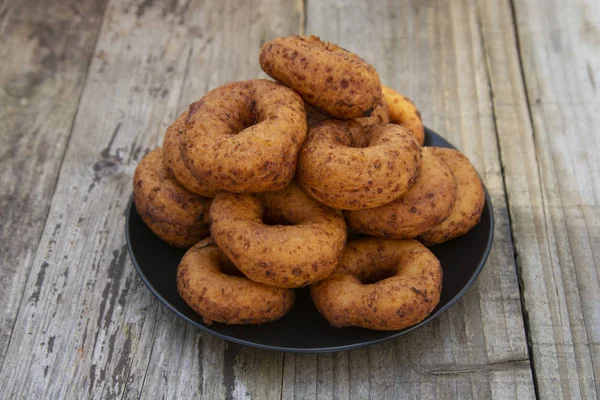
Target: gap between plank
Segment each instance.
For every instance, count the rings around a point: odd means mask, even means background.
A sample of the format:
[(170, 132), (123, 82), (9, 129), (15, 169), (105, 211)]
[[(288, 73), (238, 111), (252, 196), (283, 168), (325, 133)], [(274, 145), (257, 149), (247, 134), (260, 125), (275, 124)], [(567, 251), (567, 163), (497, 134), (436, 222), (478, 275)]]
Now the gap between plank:
[[(514, 4), (514, 0), (510, 0), (511, 9), (517, 49), (517, 53), (527, 105), (532, 132), (532, 136), (535, 148), (534, 152), (538, 176), (538, 182), (540, 189), (540, 193), (542, 204), (542, 209), (544, 230), (546, 234), (546, 243), (550, 249), (549, 239), (546, 209), (547, 203), (542, 178), (542, 173), (538, 155), (538, 151), (536, 129), (534, 124), (532, 106), (527, 88), (526, 76), (524, 72), (518, 27), (516, 13), (516, 8)], [(588, 348), (590, 352), (590, 359), (592, 367), (592, 378), (594, 382), (594, 386), (596, 386), (596, 377), (593, 372), (594, 370), (594, 358), (591, 353), (591, 346)], [(591, 343), (588, 334), (588, 323), (584, 317), (583, 322), (585, 336), (587, 343)], [(574, 264), (574, 277), (578, 287), (579, 285), (579, 280), (575, 266), (575, 262), (571, 251), (570, 257)], [(560, 205), (560, 209), (564, 210), (560, 185), (557, 189), (559, 194), (558, 199)], [(567, 238), (569, 249), (573, 249), (571, 236), (567, 232)], [(578, 290), (579, 303), (583, 306), (584, 302), (580, 290)], [(581, 386), (581, 381), (579, 381), (579, 389), (582, 394), (584, 391)], [(554, 155), (551, 153), (551, 160), (554, 167)], [(554, 274), (555, 268), (553, 267), (552, 272), (556, 282), (558, 280)], [(559, 108), (561, 115), (561, 120), (565, 119), (562, 114), (562, 110)], [(566, 225), (566, 215), (563, 215)], [(587, 237), (589, 242), (589, 229)], [(574, 330), (570, 328), (571, 335)], [(589, 247), (593, 248), (591, 242)], [(579, 204), (579, 209), (583, 212)], [(587, 220), (584, 219), (586, 223), (587, 230)], [(558, 269), (561, 269), (559, 264)], [(579, 375), (579, 370), (576, 374)], [(556, 291), (556, 284), (554, 288)]]
[(299, 11), (299, 35), (306, 35), (307, 19), (307, 10), (308, 0), (297, 0)]
[(6, 360), (6, 356), (11, 344), (15, 326), (23, 304), (23, 298), (29, 282), (31, 274), (32, 265), (37, 256), (38, 250), (47, 225), (53, 200), (61, 173), (62, 168), (73, 132), (74, 124), (79, 111), (82, 96), (85, 90), (93, 58), (106, 12), (108, 0), (104, 0), (104, 5), (100, 14), (101, 21), (96, 29), (93, 46), (94, 50), (90, 53), (85, 70), (85, 74), (82, 79), (83, 84), (80, 89), (77, 99), (77, 106), (70, 125), (68, 134), (58, 167), (51, 194), (49, 198), (43, 225), (36, 242), (35, 250), (31, 259), (27, 274), (20, 298), (19, 303), (11, 329), (5, 352), (2, 359), (2, 363), (0, 366), (0, 376)]
[[(148, 363), (144, 375), (140, 389), (138, 400), (141, 400), (144, 389), (147, 376), (152, 357), (154, 347), (156, 339), (155, 333), (156, 333), (157, 320), (159, 311), (162, 304), (156, 304), (156, 310), (154, 318), (154, 324), (152, 334), (152, 346), (151, 346), (148, 358)], [(128, 384), (127, 379), (123, 388), (123, 392), (121, 398), (125, 398), (125, 394), (127, 390)], [(130, 368), (128, 374), (128, 378), (131, 371), (131, 363)], [(155, 298), (155, 303), (157, 302)]]
[(530, 363), (529, 358), (520, 359), (500, 362), (482, 365), (471, 365), (458, 367), (444, 368), (439, 367), (431, 369), (424, 369), (423, 372), (430, 375), (442, 376), (443, 375), (451, 375), (475, 373), (486, 372), (504, 371), (527, 367)]
[[(486, 73), (492, 106), (493, 120), (500, 162), (502, 181), (504, 192), (504, 198), (507, 208), (508, 219), (511, 236), (511, 243), (513, 251), (513, 258), (516, 271), (519, 290), (522, 317), (524, 324), (528, 353), (530, 369), (532, 373), (534, 392), (537, 399), (540, 398), (530, 330), (530, 323), (527, 310), (525, 306), (524, 285), (520, 272), (520, 266), (518, 260), (518, 252), (515, 246), (516, 240), (513, 225), (513, 217), (510, 211), (510, 204), (505, 175), (502, 147), (500, 142), (498, 129), (495, 98), (491, 80), (490, 63), (486, 46), (485, 47), (486, 40), (483, 30), (483, 23), (481, 17), (481, 7), (478, 5), (478, 24), (486, 61)], [(532, 129), (532, 133), (535, 139), (530, 103), (526, 87), (521, 54), (515, 10), (513, 0), (508, 0), (511, 9), (512, 27), (515, 38), (515, 43), (521, 77), (521, 83), (524, 89), (527, 105), (528, 115)], [(539, 163), (537, 163), (537, 152), (536, 154), (536, 164), (539, 170)]]
[(280, 400), (283, 400), (284, 384), (285, 365), (285, 358), (287, 353), (284, 352), (282, 358), (282, 362), (281, 379), (280, 398)]

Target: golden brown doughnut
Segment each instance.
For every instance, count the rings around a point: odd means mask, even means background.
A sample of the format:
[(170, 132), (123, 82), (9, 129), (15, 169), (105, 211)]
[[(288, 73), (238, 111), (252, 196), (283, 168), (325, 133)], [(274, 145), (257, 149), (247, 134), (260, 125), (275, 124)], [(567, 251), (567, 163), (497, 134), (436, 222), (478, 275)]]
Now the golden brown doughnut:
[(439, 261), (428, 249), (415, 240), (359, 239), (348, 243), (335, 270), (328, 278), (311, 286), (311, 295), (319, 312), (335, 327), (355, 326), (379, 330), (400, 330), (422, 321), (438, 304), (441, 292), (442, 272)]
[[(389, 117), (387, 105), (382, 98), (371, 115), (372, 116), (353, 119), (363, 126), (374, 125), (387, 125), (389, 122)], [(314, 126), (320, 122), (332, 118), (317, 111), (307, 103), (305, 103), (305, 108), (307, 116), (307, 123), (309, 128)]]
[(169, 175), (165, 167), (161, 148), (157, 148), (146, 155), (137, 166), (134, 175), (134, 200), (137, 211), (145, 223), (159, 238), (173, 246), (180, 247), (190, 247), (209, 234), (208, 212), (211, 200), (188, 191)]
[(434, 155), (429, 148), (423, 148), (421, 173), (415, 184), (400, 198), (378, 207), (364, 210), (350, 211), (345, 212), (346, 220), (350, 229), (362, 233), (380, 237), (398, 239), (411, 239), (439, 224), (450, 215), (456, 198), (456, 181), (447, 164), (440, 158)]
[(375, 108), (369, 117), (356, 118), (355, 120), (363, 126), (372, 125), (386, 125), (390, 123), (388, 107), (383, 97), (377, 104)]
[(163, 143), (163, 154), (166, 167), (168, 172), (174, 176), (181, 185), (191, 192), (207, 197), (214, 197), (219, 189), (205, 184), (194, 177), (181, 158), (180, 143), (181, 136), (185, 129), (185, 123), (188, 112), (186, 111), (180, 115), (172, 125), (167, 129)]
[(185, 164), (197, 179), (211, 186), (234, 192), (261, 192), (281, 189), (289, 184), (295, 172), (298, 152), (306, 135), (306, 116), (302, 99), (294, 91), (279, 84), (265, 80), (258, 79), (231, 83), (213, 90), (198, 101), (190, 105), (185, 130), (181, 137), (181, 153)]
[(218, 246), (246, 276), (255, 281), (278, 287), (301, 287), (325, 278), (333, 269), (343, 249), (346, 238), (346, 227), (341, 212), (325, 207), (307, 196), (293, 183), (281, 191), (264, 193), (258, 196), (247, 194), (219, 193), (214, 200), (210, 212), (212, 223), (211, 233)]
[(306, 193), (323, 203), (338, 209), (353, 210), (376, 207), (389, 202), (403, 195), (415, 182), (419, 174), (421, 162), (421, 153), (420, 148), (410, 133), (402, 126), (390, 124), (383, 126), (376, 125), (365, 127), (354, 121), (326, 120), (311, 128), (301, 150), (298, 163), (297, 182)]
[(341, 119), (350, 119), (370, 116), (382, 96), (380, 80), (375, 68), (356, 55), (332, 43), (322, 41), (316, 36), (296, 36), (278, 38), (264, 44), (261, 50), (259, 60), (262, 68), (267, 74), (298, 92), (306, 102), (322, 113)]
[(181, 297), (193, 310), (201, 316), (206, 324), (210, 324), (214, 321), (229, 324), (260, 324), (269, 322), (279, 319), (292, 309), (295, 299), (294, 290), (276, 288), (252, 281), (241, 274), (217, 247), (203, 241), (188, 250), (180, 262), (177, 272), (177, 286)]
[(388, 108), (390, 122), (393, 123), (402, 125), (409, 129), (420, 145), (424, 145), (425, 134), (421, 116), (419, 111), (411, 100), (388, 87), (382, 85), (383, 91), (383, 95)]
[(421, 235), (419, 239), (427, 245), (431, 245), (438, 244), (463, 235), (470, 231), (473, 227), (479, 223), (485, 202), (485, 194), (482, 182), (477, 172), (467, 157), (457, 150), (453, 149), (431, 147), (432, 153), (444, 160), (448, 165), (456, 179), (457, 185), (457, 197), (451, 213), (448, 218), (441, 223)]

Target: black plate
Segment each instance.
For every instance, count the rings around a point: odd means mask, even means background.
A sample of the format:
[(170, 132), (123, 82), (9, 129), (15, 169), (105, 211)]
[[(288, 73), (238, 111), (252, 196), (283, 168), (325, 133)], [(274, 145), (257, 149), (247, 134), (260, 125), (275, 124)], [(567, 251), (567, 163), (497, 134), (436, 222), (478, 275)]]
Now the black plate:
[[(328, 352), (352, 349), (372, 344), (400, 336), (425, 324), (438, 316), (458, 300), (473, 283), (483, 267), (491, 248), (494, 223), (491, 201), (486, 190), (486, 201), (480, 223), (465, 236), (431, 247), (431, 251), (439, 258), (444, 269), (443, 285), (440, 302), (435, 310), (421, 323), (400, 331), (387, 332), (370, 330), (359, 328), (334, 328), (318, 313), (311, 300), (307, 288), (297, 289), (297, 299), (295, 308), (280, 320), (262, 325), (228, 325), (216, 323), (209, 326), (203, 323), (201, 319), (179, 296), (176, 285), (176, 268), (185, 251), (171, 247), (156, 237), (145, 225), (136, 211), (135, 205), (131, 201), (127, 216), (126, 233), (129, 250), (134, 265), (143, 281), (154, 295), (171, 311), (194, 326), (227, 340), (246, 345), (265, 349), (309, 353)], [(454, 147), (442, 137), (427, 128), (425, 146)]]

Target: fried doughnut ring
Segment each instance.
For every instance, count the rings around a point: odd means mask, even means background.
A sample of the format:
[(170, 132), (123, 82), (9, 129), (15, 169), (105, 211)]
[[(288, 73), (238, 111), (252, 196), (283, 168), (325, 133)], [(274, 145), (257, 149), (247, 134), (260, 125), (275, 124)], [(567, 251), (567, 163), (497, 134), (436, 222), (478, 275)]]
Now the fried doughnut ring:
[(382, 97), (380, 79), (374, 67), (356, 55), (332, 43), (322, 41), (316, 36), (296, 36), (278, 38), (264, 44), (261, 50), (259, 60), (262, 68), (267, 74), (298, 92), (306, 102), (322, 113), (341, 119), (349, 119), (369, 116)]
[[(389, 116), (387, 104), (385, 102), (382, 98), (369, 117), (355, 118), (354, 120), (363, 126), (374, 125), (387, 125), (389, 122)], [(321, 122), (331, 118), (317, 111), (307, 103), (305, 103), (305, 108), (307, 116), (307, 123), (310, 128)]]
[(230, 83), (211, 91), (198, 101), (190, 105), (185, 130), (181, 137), (181, 153), (184, 163), (198, 180), (214, 187), (233, 192), (261, 192), (281, 189), (288, 185), (295, 173), (298, 152), (307, 133), (306, 118), (303, 101), (294, 91), (279, 84), (261, 79)]
[(343, 249), (346, 239), (346, 225), (340, 212), (322, 205), (305, 195), (297, 185), (292, 184), (280, 191), (264, 193), (258, 196), (248, 194), (218, 193), (209, 212), (213, 222), (211, 230), (213, 238), (219, 247), (246, 276), (255, 281), (278, 287), (290, 288), (304, 286), (322, 279), (331, 273)]
[(425, 134), (421, 116), (419, 111), (411, 100), (388, 87), (382, 86), (384, 98), (389, 110), (389, 118), (391, 123), (402, 125), (409, 129), (421, 146), (424, 144)]
[(456, 179), (457, 185), (457, 195), (455, 204), (449, 217), (440, 224), (422, 234), (419, 238), (424, 244), (429, 245), (439, 244), (464, 235), (479, 223), (485, 202), (485, 194), (482, 182), (477, 172), (467, 157), (457, 150), (453, 149), (431, 147), (432, 153), (444, 160), (448, 165)]
[(387, 104), (383, 97), (377, 104), (373, 111), (369, 117), (364, 117), (354, 119), (363, 126), (374, 125), (386, 125), (390, 123), (389, 112)]
[(299, 156), (297, 182), (306, 193), (323, 203), (338, 209), (355, 210), (375, 207), (388, 203), (404, 194), (415, 182), (419, 174), (421, 162), (421, 149), (408, 130), (398, 125), (389, 124), (384, 126), (376, 125), (365, 127), (354, 121), (327, 120), (310, 129)]
[(379, 330), (400, 330), (418, 323), (434, 310), (440, 299), (442, 280), (442, 271), (439, 261), (427, 248), (415, 240), (359, 239), (348, 243), (334, 272), (326, 279), (311, 286), (311, 296), (319, 312), (335, 327), (355, 326)]
[(137, 166), (134, 175), (134, 188), (133, 192), (135, 206), (140, 216), (145, 223), (159, 238), (173, 246), (186, 248), (192, 246), (209, 234), (208, 212), (211, 200), (188, 191), (169, 175), (165, 167), (161, 148), (157, 148), (145, 156)]
[(358, 232), (380, 237), (398, 239), (411, 239), (419, 235), (444, 221), (451, 213), (456, 197), (457, 183), (447, 164), (440, 158), (434, 155), (429, 148), (422, 148), (422, 166), (420, 175), (415, 184), (400, 198), (378, 207), (364, 210), (350, 211), (345, 212), (346, 220), (350, 229)]
[(207, 197), (214, 197), (218, 191), (218, 189), (205, 184), (194, 177), (181, 158), (180, 143), (181, 135), (185, 130), (185, 122), (187, 118), (187, 111), (180, 115), (172, 125), (167, 129), (163, 143), (163, 153), (165, 164), (169, 173), (173, 175), (181, 185), (191, 192)]
[(258, 324), (270, 322), (279, 319), (292, 309), (295, 299), (294, 290), (276, 288), (252, 281), (240, 274), (220, 250), (215, 246), (202, 241), (187, 251), (180, 263), (177, 270), (177, 286), (181, 297), (195, 312), (202, 316), (205, 323), (210, 324), (214, 321), (229, 324)]

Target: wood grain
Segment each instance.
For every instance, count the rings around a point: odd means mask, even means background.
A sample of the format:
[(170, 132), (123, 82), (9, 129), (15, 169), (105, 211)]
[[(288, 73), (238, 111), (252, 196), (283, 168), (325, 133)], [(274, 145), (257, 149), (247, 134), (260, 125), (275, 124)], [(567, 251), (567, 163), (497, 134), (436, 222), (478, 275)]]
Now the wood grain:
[[(600, 392), (600, 291), (598, 254), (600, 233), (600, 159), (598, 153), (600, 117), (600, 97), (595, 83), (600, 71), (600, 8), (592, 2), (578, 1), (569, 3), (569, 7), (560, 7), (557, 2), (515, 1), (514, 10), (508, 5), (490, 1), (480, 1), (494, 104), (520, 277), (522, 285), (538, 391), (541, 398), (596, 399)], [(520, 46), (520, 52), (512, 44), (516, 37)]]
[[(496, 227), (493, 251), (480, 278), (467, 295), (439, 319), (411, 334), (391, 342), (348, 353), (331, 360), (331, 356), (285, 355), (284, 398), (303, 398), (304, 394), (319, 391), (327, 398), (533, 398), (534, 391), (526, 344), (503, 181), (477, 5), (474, 1), (463, 0), (449, 3), (431, 2), (373, 3), (368, 5), (331, 2), (310, 3), (307, 12), (307, 33), (316, 34), (356, 52), (376, 66), (384, 83), (411, 97), (420, 109), (426, 124), (446, 137), (468, 155), (484, 179), (494, 203)], [(340, 375), (349, 376), (341, 388), (336, 383), (320, 384), (322, 377), (310, 371), (318, 370), (322, 359)]]
[[(534, 386), (541, 398), (597, 398), (600, 389), (600, 283), (598, 278), (600, 238), (600, 163), (599, 152), (600, 8), (590, 0), (577, 0), (562, 8), (557, 1), (461, 0), (453, 2), (361, 2), (252, 0), (248, 2), (185, 0), (162, 2), (135, 0), (100, 2), (0, 1), (0, 185), (0, 266), (0, 308), (0, 398), (258, 398), (262, 399), (465, 398), (534, 398)], [(192, 101), (222, 83), (262, 76), (256, 59), (260, 45), (271, 38), (306, 31), (355, 51), (376, 66), (384, 83), (411, 97), (421, 109), (426, 125), (441, 133), (470, 156), (492, 195), (496, 221), (494, 247), (482, 275), (464, 298), (434, 322), (397, 340), (349, 352), (313, 355), (267, 352), (228, 343), (192, 328), (163, 308), (140, 281), (128, 259), (123, 231), (124, 211), (131, 192), (131, 174), (142, 156), (161, 142), (167, 125)], [(534, 370), (532, 374), (524, 328), (528, 331)], [(519, 278), (525, 309), (520, 308)]]
[[(0, 303), (0, 372), (11, 336), (15, 320), (45, 221), (84, 82), (106, 1), (28, 1), (5, 1), (0, 3), (0, 120), (0, 219), (2, 226), (0, 233)], [(45, 266), (34, 279), (44, 280)], [(39, 293), (32, 292), (33, 300), (39, 301)]]
[[(147, 396), (223, 398), (244, 395), (278, 397), (277, 388), (281, 386), (282, 355), (245, 349), (225, 344), (222, 340), (203, 334), (181, 322), (163, 308), (142, 284), (129, 261), (123, 232), (124, 212), (131, 193), (131, 178), (136, 164), (147, 151), (160, 143), (164, 130), (180, 109), (180, 99), (200, 97), (207, 89), (231, 80), (256, 76), (260, 70), (256, 57), (262, 41), (297, 30), (300, 20), (295, 3), (283, 4), (273, 1), (255, 1), (242, 6), (233, 1), (211, 2), (154, 2), (129, 0), (109, 2), (99, 36), (42, 238), (32, 263), (32, 273), (27, 283), (3, 370), (0, 376), (0, 393), (10, 398), (106, 398)], [(274, 395), (270, 387), (274, 380), (276, 384)]]

